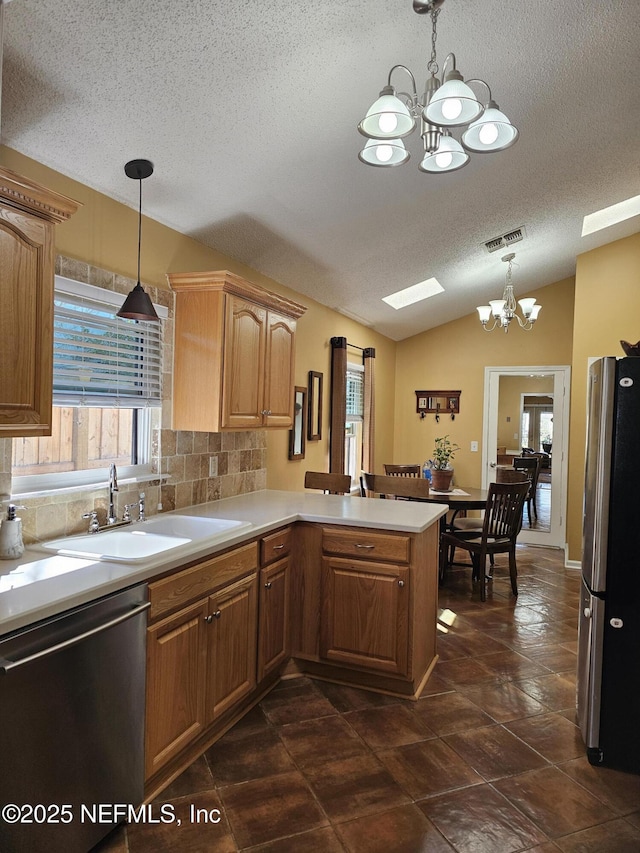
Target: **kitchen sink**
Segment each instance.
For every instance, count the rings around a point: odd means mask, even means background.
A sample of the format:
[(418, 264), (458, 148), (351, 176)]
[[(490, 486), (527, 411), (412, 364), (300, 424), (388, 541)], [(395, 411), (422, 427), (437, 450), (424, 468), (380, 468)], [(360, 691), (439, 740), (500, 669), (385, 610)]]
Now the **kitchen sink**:
[(248, 527), (251, 523), (226, 519), (184, 515), (160, 515), (152, 517), (141, 524), (136, 523), (133, 527), (146, 533), (160, 533), (167, 536), (185, 537), (191, 540), (203, 538), (218, 534), (241, 527)]
[(250, 527), (252, 523), (235, 520), (182, 515), (155, 516), (146, 521), (99, 533), (65, 537), (42, 543), (38, 547), (61, 555), (81, 557), (101, 561), (132, 563), (139, 562), (155, 555), (187, 545), (193, 542), (213, 542), (228, 533)]

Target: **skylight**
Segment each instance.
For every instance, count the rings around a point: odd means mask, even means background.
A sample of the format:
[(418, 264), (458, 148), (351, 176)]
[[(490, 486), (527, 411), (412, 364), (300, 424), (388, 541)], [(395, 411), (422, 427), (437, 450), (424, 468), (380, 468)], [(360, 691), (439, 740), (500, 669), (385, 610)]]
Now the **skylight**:
[(435, 278), (431, 278), (413, 285), (382, 298), (382, 300), (397, 310), (425, 299), (444, 291), (444, 289)]
[(585, 216), (583, 222), (582, 237), (626, 220), (635, 216), (640, 215), (640, 195), (638, 195)]

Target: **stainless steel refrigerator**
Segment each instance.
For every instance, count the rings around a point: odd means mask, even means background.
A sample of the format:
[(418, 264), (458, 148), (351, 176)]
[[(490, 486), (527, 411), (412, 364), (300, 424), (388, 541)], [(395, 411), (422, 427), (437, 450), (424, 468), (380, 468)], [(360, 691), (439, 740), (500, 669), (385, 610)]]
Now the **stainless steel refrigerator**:
[(577, 693), (578, 720), (590, 763), (640, 774), (640, 358), (622, 358), (606, 357), (592, 363), (589, 374), (586, 465)]

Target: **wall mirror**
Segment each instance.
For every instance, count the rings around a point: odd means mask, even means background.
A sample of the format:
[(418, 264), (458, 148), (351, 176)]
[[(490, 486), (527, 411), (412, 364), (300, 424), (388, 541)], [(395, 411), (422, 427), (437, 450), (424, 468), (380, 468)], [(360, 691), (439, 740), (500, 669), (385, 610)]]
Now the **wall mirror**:
[(307, 437), (309, 441), (321, 440), (322, 411), (323, 374), (315, 371), (309, 371), (308, 378), (308, 420)]
[(296, 460), (305, 458), (305, 443), (307, 419), (307, 408), (306, 404), (307, 396), (307, 388), (300, 386), (296, 386), (294, 390), (294, 403), (293, 426), (289, 434), (289, 460)]

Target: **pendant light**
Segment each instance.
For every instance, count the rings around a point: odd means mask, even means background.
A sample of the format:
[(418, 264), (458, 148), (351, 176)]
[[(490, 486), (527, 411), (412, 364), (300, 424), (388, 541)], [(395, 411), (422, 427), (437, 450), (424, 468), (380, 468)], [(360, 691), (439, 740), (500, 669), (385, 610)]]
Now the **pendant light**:
[(116, 316), (137, 320), (150, 321), (160, 321), (148, 294), (144, 290), (140, 282), (141, 229), (142, 211), (142, 180), (147, 178), (153, 174), (153, 164), (147, 159), (137, 159), (127, 162), (124, 168), (126, 176), (139, 182), (139, 215), (137, 283), (127, 296)]

